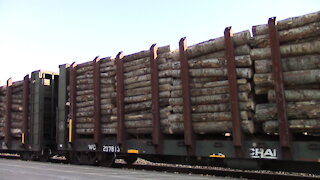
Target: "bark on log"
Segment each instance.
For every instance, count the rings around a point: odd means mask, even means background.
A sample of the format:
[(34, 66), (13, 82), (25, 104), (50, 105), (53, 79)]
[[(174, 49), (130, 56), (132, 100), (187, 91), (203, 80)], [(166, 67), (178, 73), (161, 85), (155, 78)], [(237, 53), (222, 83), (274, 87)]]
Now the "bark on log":
[[(280, 43), (284, 43), (292, 41), (296, 42), (303, 39), (306, 39), (318, 36), (320, 35), (320, 22), (316, 22), (314, 23), (308, 24), (308, 25), (296, 28), (286, 30), (278, 32), (279, 36), (279, 41)], [(266, 47), (270, 47), (269, 35), (267, 34), (264, 35), (254, 36), (254, 47), (259, 47), (261, 48)]]
[[(195, 57), (201, 55), (207, 54), (225, 49), (225, 46), (224, 37), (218, 37), (220, 38), (213, 39), (190, 46), (187, 49), (187, 53), (189, 58)], [(249, 30), (237, 33), (234, 34), (233, 39), (234, 45), (237, 46), (242, 45), (248, 43), (251, 37)]]
[[(192, 116), (192, 120), (193, 122), (197, 122), (206, 121), (204, 122), (213, 121), (231, 121), (232, 119), (231, 112), (217, 112), (213, 113), (193, 113)], [(176, 122), (183, 122), (183, 115), (181, 114), (170, 114), (168, 117), (168, 121), (169, 123)], [(252, 117), (252, 113), (251, 115), (248, 111), (242, 111), (241, 110), (240, 115), (241, 120), (247, 120)]]
[[(300, 102), (296, 103), (290, 102), (291, 103), (287, 103), (287, 108), (286, 106), (288, 119), (312, 119), (319, 118), (320, 116), (320, 108), (319, 110), (320, 105), (319, 102)], [(255, 116), (255, 121), (260, 121), (277, 120), (277, 111), (276, 104), (270, 103), (268, 104), (258, 104), (256, 105)]]
[[(299, 133), (310, 132), (308, 133), (320, 132), (320, 123), (319, 119), (300, 119), (298, 120), (289, 120), (289, 128), (291, 132), (295, 133)], [(279, 122), (277, 121), (268, 121), (263, 123), (263, 131), (266, 133), (278, 133), (279, 131)]]
[(82, 95), (80, 96), (76, 96), (76, 102), (82, 102), (89, 101), (93, 101), (93, 97), (94, 99), (93, 95)]
[[(194, 132), (200, 134), (218, 133), (222, 133), (231, 132), (232, 130), (232, 122), (228, 121), (221, 121), (219, 122), (194, 122), (192, 123)], [(165, 133), (170, 134), (181, 134), (184, 132), (184, 128), (183, 123), (174, 123), (164, 129)], [(255, 131), (254, 123), (251, 121), (241, 121), (241, 125), (244, 132), (246, 133), (253, 134)]]
[[(200, 77), (217, 76), (227, 76), (227, 72), (228, 73), (226, 68), (208, 68), (206, 69), (191, 69), (189, 70), (189, 74), (193, 77)], [(253, 77), (252, 76), (253, 73), (251, 68), (236, 68), (236, 74), (238, 78), (245, 78), (249, 79)]]
[[(302, 90), (285, 90), (285, 97), (286, 101), (291, 102), (308, 101), (320, 101), (320, 90), (304, 89)], [(269, 92), (268, 90), (268, 101), (273, 102), (275, 102), (276, 101), (275, 92), (274, 90), (270, 90)]]
[[(212, 58), (201, 60), (203, 59), (196, 58), (194, 59), (189, 59), (188, 61), (190, 69), (191, 68), (215, 68), (226, 67), (227, 63), (226, 59), (224, 58)], [(235, 63), (236, 67), (247, 67), (252, 65), (252, 61), (251, 60), (250, 55), (246, 55), (242, 56), (236, 56), (235, 59)]]
[(82, 75), (78, 75), (76, 76), (76, 80), (87, 79), (93, 79), (93, 74), (84, 74)]
[[(280, 51), (281, 57), (296, 56), (306, 55), (311, 54), (319, 54), (320, 52), (320, 43), (319, 39), (314, 41), (301, 43), (285, 45), (281, 45), (280, 47)], [(250, 54), (252, 60), (270, 59), (271, 57), (271, 52), (270, 48), (260, 48), (256, 49), (252, 49)]]
[[(284, 72), (283, 75), (284, 84), (287, 85), (303, 85), (315, 83), (319, 83), (320, 81), (320, 69), (315, 69), (317, 70), (306, 70), (298, 71)], [(273, 78), (271, 73), (267, 73), (269, 74), (255, 74), (253, 79), (256, 86), (266, 86), (273, 87)]]
[[(151, 56), (150, 55), (150, 50), (146, 50), (142, 51), (128, 55), (124, 56), (123, 58), (125, 62), (130, 61), (131, 61), (147, 57)], [(167, 46), (158, 47), (158, 49), (157, 53), (159, 54), (167, 52), (168, 52), (172, 51), (170, 49), (170, 45), (165, 45)]]
[[(224, 94), (229, 93), (229, 86), (219, 86), (221, 87), (216, 87), (210, 88), (202, 87), (198, 89), (191, 89), (190, 91), (190, 95), (193, 96), (213, 95), (220, 94)], [(251, 85), (250, 83), (246, 83), (248, 84), (238, 85), (238, 92), (249, 92), (253, 89), (251, 89)], [(181, 97), (182, 95), (182, 90), (173, 90), (175, 91), (171, 91), (171, 97)]]
[(93, 106), (94, 104), (93, 100), (87, 100), (89, 101), (77, 102), (76, 104), (76, 108), (80, 108), (85, 107)]
[(139, 64), (131, 66), (124, 67), (124, 73), (130, 72), (145, 68), (150, 68), (150, 61), (148, 62)]
[[(150, 80), (148, 81), (144, 81), (135, 83), (129, 84), (124, 87), (126, 91), (127, 90), (130, 89), (139, 88), (151, 86), (151, 82)], [(172, 78), (159, 78), (159, 82), (160, 86), (162, 84), (166, 84), (170, 83), (171, 84), (173, 80)]]
[(115, 76), (116, 72), (114, 71), (110, 71), (108, 72), (100, 72), (100, 78), (113, 78)]
[(143, 69), (140, 69), (133, 71), (122, 74), (124, 75), (124, 78), (128, 78), (138, 76), (150, 74), (150, 68), (141, 68)]
[(18, 104), (12, 104), (11, 109), (11, 111), (16, 111), (14, 112), (18, 111), (22, 111), (23, 109), (22, 105)]
[[(288, 29), (295, 28), (306, 25), (307, 24), (320, 21), (320, 11), (318, 12), (316, 12), (300, 16), (288, 18), (277, 22), (277, 27), (280, 31)], [(253, 34), (254, 36), (258, 35), (267, 34), (268, 32), (268, 24), (264, 24), (262, 25), (258, 25), (253, 27)]]
[[(282, 63), (282, 68), (284, 72), (291, 71), (303, 70), (316, 69), (320, 69), (320, 55), (307, 55), (305, 56), (299, 56), (295, 57), (283, 58), (281, 59)], [(271, 59), (267, 59), (263, 60), (257, 60), (254, 62), (255, 66), (255, 72), (258, 73), (271, 73), (272, 71), (272, 63)]]
[[(126, 97), (124, 98), (124, 102), (127, 103), (134, 103), (141, 102), (149, 100), (151, 100), (152, 96), (151, 94), (145, 94), (141, 95), (133, 96)], [(159, 95), (160, 98), (169, 98), (170, 96), (170, 91), (163, 91), (165, 92), (160, 92)]]
[(147, 75), (145, 75), (133, 77), (124, 79), (124, 84), (126, 85), (135, 83), (145, 81), (150, 81), (151, 79), (151, 75), (149, 74)]
[[(231, 110), (230, 103), (225, 103), (223, 104), (214, 104), (202, 105), (192, 106), (192, 112), (194, 113), (198, 113), (223, 112), (229, 111)], [(241, 112), (242, 111), (253, 110), (255, 109), (255, 103), (251, 101), (247, 101), (249, 102), (241, 102), (239, 103)], [(182, 113), (183, 109), (182, 106), (173, 106), (173, 112), (176, 113)]]
[[(226, 103), (230, 101), (230, 95), (228, 94), (219, 94), (217, 95), (198, 96), (196, 96), (190, 97), (191, 103), (193, 105), (200, 105), (213, 104), (222, 103)], [(169, 104), (173, 106), (178, 105), (182, 105), (183, 103), (183, 98), (181, 97), (177, 97), (179, 98), (170, 98), (169, 100)], [(248, 101), (249, 100), (249, 96), (247, 92), (240, 92), (242, 93), (238, 93), (238, 95), (239, 101), (244, 102)]]
[(93, 88), (93, 84), (79, 84), (81, 85), (76, 85), (76, 91), (88, 90), (92, 90)]
[(79, 96), (92, 95), (93, 93), (93, 89), (89, 89), (91, 90), (80, 90), (76, 91), (76, 95)]

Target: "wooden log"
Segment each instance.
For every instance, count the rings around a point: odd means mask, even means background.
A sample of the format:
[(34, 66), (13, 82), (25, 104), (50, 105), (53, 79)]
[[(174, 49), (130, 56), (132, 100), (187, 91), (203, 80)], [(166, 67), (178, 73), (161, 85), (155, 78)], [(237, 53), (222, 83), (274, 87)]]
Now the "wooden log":
[[(192, 120), (193, 122), (210, 121), (231, 121), (232, 119), (231, 112), (215, 112), (213, 113), (193, 113), (192, 116)], [(169, 123), (176, 122), (183, 122), (183, 118), (182, 114), (170, 114), (168, 117), (168, 121)], [(240, 115), (241, 120), (247, 120), (252, 117), (252, 113), (251, 115), (248, 111), (242, 111), (241, 110)]]
[[(229, 134), (232, 130), (232, 122), (230, 121), (221, 121), (217, 122), (194, 122), (192, 123), (194, 132), (199, 134), (220, 133), (225, 133), (229, 132)], [(168, 134), (181, 134), (184, 132), (184, 128), (183, 123), (174, 123), (172, 124), (166, 128), (164, 128), (165, 133)], [(244, 132), (246, 133), (253, 134), (255, 131), (255, 129), (253, 121), (241, 121), (241, 125)]]
[[(227, 76), (227, 72), (228, 73), (226, 68), (208, 68), (204, 69), (190, 69), (189, 72), (192, 77), (200, 77), (217, 76)], [(238, 78), (248, 78), (248, 79), (252, 78), (253, 73), (251, 68), (236, 68), (236, 74)]]
[[(144, 87), (151, 86), (151, 81), (149, 80), (147, 81), (143, 81), (135, 83), (129, 84), (124, 87), (125, 89), (126, 90), (131, 89)], [(169, 84), (169, 83), (171, 84), (173, 80), (170, 76), (169, 78), (159, 78), (159, 83), (160, 85), (165, 84)]]
[(100, 94), (100, 98), (104, 99), (105, 98), (110, 98), (114, 99), (116, 96), (116, 92), (111, 92), (113, 93), (109, 92), (106, 92), (108, 93), (102, 93)]
[[(300, 16), (288, 18), (277, 22), (277, 27), (280, 31), (289, 29), (294, 28), (300, 27), (308, 24), (311, 23), (320, 21), (320, 11), (318, 12), (316, 12)], [(268, 24), (264, 24), (262, 25), (258, 25), (253, 27), (253, 34), (254, 36), (258, 35), (267, 34), (268, 32)]]
[(93, 106), (94, 104), (93, 100), (87, 100), (89, 101), (77, 102), (76, 104), (76, 108), (80, 108), (85, 107)]
[(23, 109), (22, 104), (12, 104), (11, 107), (11, 111), (16, 111), (14, 112), (18, 111), (22, 111)]
[(88, 112), (93, 111), (94, 107), (92, 106), (88, 107), (78, 108), (77, 107), (76, 112)]
[(109, 93), (116, 92), (116, 87), (114, 86), (110, 86), (112, 85), (107, 86), (101, 85), (100, 88), (101, 88), (100, 91), (102, 93)]
[(78, 85), (80, 84), (76, 85), (76, 91), (88, 90), (92, 90), (93, 88), (93, 84), (92, 83), (90, 84), (82, 84)]
[(108, 72), (100, 72), (100, 78), (111, 78), (115, 76), (116, 72), (114, 71), (110, 71)]
[[(220, 104), (214, 104), (200, 105), (192, 106), (192, 112), (195, 113), (202, 113), (219, 112), (231, 111), (230, 103), (222, 103)], [(255, 106), (255, 104), (253, 101), (249, 101), (247, 102), (241, 102), (239, 103), (241, 112), (242, 111), (251, 110), (254, 110)], [(173, 106), (173, 113), (182, 113), (182, 106)]]
[[(283, 75), (284, 84), (287, 85), (303, 85), (315, 83), (319, 83), (320, 81), (320, 69), (315, 69), (317, 70), (304, 70), (298, 71), (284, 72)], [(255, 74), (253, 79), (256, 86), (268, 86), (273, 87), (273, 78), (271, 73), (268, 73), (264, 74)]]
[[(303, 133), (308, 132), (306, 133), (320, 132), (320, 123), (319, 119), (299, 119), (297, 120), (289, 120), (289, 128), (291, 132), (296, 133)], [(269, 133), (276, 134), (279, 132), (279, 122), (277, 121), (268, 121), (263, 123), (263, 130), (265, 133)]]
[[(197, 56), (207, 54), (218, 51), (224, 50), (225, 48), (224, 37), (218, 37), (220, 38), (213, 39), (203, 42), (190, 46), (187, 49), (188, 58), (196, 57)], [(244, 32), (235, 33), (233, 37), (233, 41), (235, 46), (243, 45), (244, 44), (248, 43), (251, 37), (250, 32), (248, 31), (242, 31)]]
[(12, 98), (12, 104), (22, 105), (22, 99), (20, 99)]
[[(316, 69), (320, 69), (320, 55), (307, 55), (305, 56), (299, 56), (295, 57), (283, 58), (281, 59), (282, 63), (282, 69), (284, 72), (291, 71), (303, 70)], [(267, 59), (263, 60), (257, 60), (254, 62), (255, 68), (255, 72), (258, 73), (271, 73), (272, 71), (272, 64), (271, 59)]]
[[(320, 101), (320, 90), (308, 89), (303, 89), (301, 90), (285, 90), (285, 97), (286, 101), (291, 102), (308, 101)], [(275, 102), (276, 99), (275, 95), (275, 91), (273, 90), (269, 90), (268, 93), (268, 101), (273, 102)]]
[(93, 93), (93, 89), (89, 89), (91, 90), (80, 90), (76, 91), (76, 95), (79, 96), (92, 95)]
[(92, 110), (90, 111), (78, 111), (76, 112), (76, 116), (77, 118), (82, 117), (92, 117), (93, 115), (93, 111)]
[[(278, 32), (279, 36), (279, 42), (282, 43), (293, 41), (296, 42), (301, 40), (304, 39), (315, 37), (320, 35), (319, 28), (320, 30), (320, 22), (316, 22), (314, 23), (308, 24), (304, 26), (290, 29), (281, 31)], [(259, 47), (261, 48), (266, 47), (270, 47), (269, 36), (268, 34), (263, 34), (265, 35), (254, 36), (254, 47)]]
[[(298, 56), (312, 54), (316, 54), (320, 53), (320, 43), (319, 39), (314, 41), (301, 43), (285, 45), (281, 45), (280, 48), (280, 53), (282, 58), (292, 56)], [(252, 61), (253, 60), (270, 59), (271, 57), (271, 52), (270, 48), (258, 48), (256, 49), (252, 49), (250, 53)]]
[[(141, 95), (133, 96), (126, 97), (124, 98), (124, 102), (127, 103), (136, 103), (145, 101), (150, 100), (151, 100), (152, 96), (151, 94), (145, 94)], [(170, 96), (170, 91), (162, 91), (164, 92), (160, 92), (159, 95), (160, 98), (169, 98)]]
[(93, 97), (94, 99), (93, 95), (82, 95), (80, 96), (76, 96), (76, 102), (82, 102), (89, 101), (93, 101)]
[[(224, 94), (229, 93), (229, 86), (221, 86), (219, 87), (213, 87), (211, 88), (201, 87), (198, 89), (191, 89), (190, 92), (191, 96), (198, 96), (211, 95)], [(252, 90), (251, 85), (250, 83), (246, 83), (248, 84), (238, 85), (238, 91), (241, 92), (249, 92)], [(181, 97), (182, 95), (182, 90), (175, 90), (171, 91), (171, 97)]]
[(147, 60), (145, 63), (143, 63), (131, 66), (124, 67), (124, 73), (126, 73), (134, 71), (145, 68), (150, 68), (150, 61), (148, 64)]
[(146, 75), (145, 75), (128, 78), (125, 78), (124, 81), (125, 86), (129, 84), (131, 84), (144, 81), (150, 81), (151, 79), (151, 75), (150, 74)]
[[(203, 59), (196, 58), (194, 59), (189, 59), (188, 61), (190, 69), (191, 68), (215, 68), (226, 67), (227, 63), (226, 59), (224, 58), (212, 58), (201, 60)], [(236, 56), (235, 59), (235, 63), (236, 67), (247, 67), (252, 65), (252, 63), (250, 55), (245, 55), (243, 56)]]
[[(295, 102), (288, 102), (287, 107), (286, 106), (288, 119), (312, 119), (319, 118), (320, 116), (320, 109), (317, 107), (320, 107), (320, 106), (319, 102), (299, 102), (293, 103)], [(255, 114), (255, 121), (260, 121), (277, 120), (277, 113), (276, 104), (270, 103), (268, 104), (258, 104), (256, 105)]]
[(150, 68), (144, 68), (140, 69), (133, 71), (125, 73), (124, 74), (124, 78), (128, 78), (138, 76), (150, 74)]
[[(202, 105), (211, 104), (222, 103), (226, 103), (230, 101), (230, 95), (228, 94), (217, 94), (219, 95), (214, 95), (198, 96), (194, 96), (190, 97), (190, 98), (192, 105)], [(182, 105), (183, 103), (183, 98), (181, 97), (177, 97), (179, 98), (170, 98), (169, 100), (169, 104), (173, 106), (178, 105)], [(238, 92), (239, 101), (240, 101), (244, 102), (249, 101), (249, 96), (247, 92), (240, 92), (239, 94)]]
[(88, 79), (92, 79), (93, 78), (93, 74), (81, 74), (83, 75), (78, 75), (76, 76), (76, 80)]
[(105, 67), (101, 67), (101, 63), (100, 66), (100, 73), (105, 73), (112, 72), (116, 70), (115, 66)]
[[(146, 50), (142, 51), (128, 55), (127, 55), (123, 57), (124, 61), (124, 62), (131, 61), (143, 58), (149, 57), (150, 53), (150, 50)], [(158, 49), (157, 53), (162, 54), (160, 53), (170, 52), (171, 50), (170, 51), (170, 47), (169, 45), (165, 45), (167, 46), (158, 47)]]
[[(143, 102), (142, 102), (130, 104), (125, 105), (125, 112), (128, 113), (136, 111), (145, 111), (143, 110), (151, 109), (152, 106), (152, 102), (150, 101), (145, 101)], [(162, 105), (168, 105), (169, 103), (169, 98), (162, 98), (160, 99), (159, 100), (159, 104)]]

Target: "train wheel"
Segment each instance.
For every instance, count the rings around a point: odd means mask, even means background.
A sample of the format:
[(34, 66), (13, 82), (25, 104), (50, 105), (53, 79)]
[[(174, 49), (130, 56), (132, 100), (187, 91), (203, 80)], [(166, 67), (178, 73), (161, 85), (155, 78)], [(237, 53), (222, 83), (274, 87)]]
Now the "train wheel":
[(20, 154), (20, 158), (25, 161), (31, 161), (35, 159), (33, 153), (31, 152), (23, 152)]
[(125, 157), (124, 159), (127, 164), (130, 165), (132, 165), (135, 161), (136, 163), (137, 158), (138, 157)]
[(114, 155), (100, 155), (99, 158), (99, 164), (104, 167), (112, 167), (114, 165), (115, 161), (115, 159), (116, 159)]
[(69, 155), (69, 162), (72, 164), (79, 165), (80, 163), (80, 157), (79, 153), (75, 152), (70, 152)]
[(47, 149), (43, 149), (41, 152), (41, 153), (38, 158), (39, 158), (39, 161), (44, 162), (48, 162), (50, 160), (51, 154), (52, 154), (50, 149), (46, 148)]

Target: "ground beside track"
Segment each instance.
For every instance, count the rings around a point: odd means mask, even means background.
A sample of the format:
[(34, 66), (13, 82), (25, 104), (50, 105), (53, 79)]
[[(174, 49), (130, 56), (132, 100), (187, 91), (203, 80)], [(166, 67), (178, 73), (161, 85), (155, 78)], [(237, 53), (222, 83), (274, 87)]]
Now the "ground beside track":
[(15, 159), (0, 159), (0, 179), (3, 180), (89, 180), (133, 180), (165, 180), (169, 179), (178, 180), (199, 180), (212, 179), (219, 180), (232, 179), (230, 178), (225, 178), (209, 176), (191, 175), (182, 174), (166, 173), (161, 173), (157, 172), (136, 170), (120, 169), (99, 167), (89, 166), (79, 166), (67, 164), (49, 163), (45, 163), (29, 161), (23, 161)]

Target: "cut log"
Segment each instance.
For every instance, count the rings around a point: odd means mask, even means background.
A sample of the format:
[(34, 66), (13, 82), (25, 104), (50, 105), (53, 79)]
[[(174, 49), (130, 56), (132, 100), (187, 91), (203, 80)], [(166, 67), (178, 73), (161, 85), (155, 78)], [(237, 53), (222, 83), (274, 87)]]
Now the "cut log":
[[(288, 119), (312, 119), (319, 118), (320, 116), (320, 108), (319, 110), (320, 105), (319, 102), (299, 102), (295, 103), (291, 102), (292, 103), (287, 103), (287, 108), (286, 106)], [(256, 105), (255, 114), (255, 121), (260, 121), (277, 120), (277, 109), (276, 104), (268, 103), (270, 104), (258, 104)]]
[[(279, 42), (282, 43), (291, 41), (295, 41), (295, 42), (301, 39), (304, 39), (312, 37), (319, 36), (320, 34), (320, 22), (316, 22), (314, 23), (308, 24), (304, 26), (299, 27), (285, 30), (281, 31), (278, 32), (279, 36)], [(255, 47), (269, 47), (270, 43), (269, 42), (269, 35), (267, 34), (263, 34), (265, 35), (254, 36), (254, 41)]]
[[(304, 89), (302, 90), (285, 90), (285, 97), (286, 101), (291, 102), (308, 101), (320, 101), (320, 90)], [(268, 90), (268, 99), (270, 102), (274, 102), (276, 101), (275, 92), (274, 90), (270, 90), (269, 92)]]
[[(316, 69), (320, 69), (320, 55), (307, 55), (305, 56), (300, 56), (287, 58), (283, 58), (281, 59), (282, 63), (282, 69), (284, 72), (291, 71), (303, 70)], [(255, 72), (258, 73), (271, 73), (272, 71), (272, 63), (271, 59), (267, 59), (263, 60), (257, 60), (254, 62), (255, 66)]]
[[(281, 45), (280, 47), (280, 51), (281, 57), (298, 56), (312, 54), (319, 54), (320, 52), (320, 43), (319, 39), (314, 41), (301, 43), (285, 45)], [(250, 53), (252, 61), (253, 60), (270, 59), (271, 57), (271, 52), (270, 48), (259, 48), (257, 49), (252, 49)]]
[[(188, 60), (190, 69), (191, 68), (215, 68), (226, 67), (227, 63), (226, 59), (224, 58), (212, 58), (203, 60), (198, 58), (194, 58), (196, 59), (190, 59)], [(235, 59), (235, 63), (236, 67), (247, 67), (252, 65), (252, 61), (251, 60), (250, 55), (246, 55), (242, 56), (236, 56)]]
[(76, 96), (76, 102), (82, 102), (89, 101), (93, 101), (93, 97), (94, 99), (93, 95), (82, 95), (80, 96)]
[[(320, 123), (319, 119), (300, 119), (298, 120), (289, 120), (289, 128), (291, 132), (296, 133), (303, 133), (307, 132), (311, 133), (315, 132), (319, 133), (320, 131)], [(279, 122), (277, 121), (268, 121), (263, 123), (263, 130), (265, 133), (269, 133), (276, 134), (279, 132)]]
[[(287, 85), (302, 85), (315, 83), (319, 83), (320, 81), (320, 69), (315, 69), (317, 70), (306, 70), (298, 71), (284, 72), (283, 75), (284, 84)], [(253, 79), (256, 86), (268, 86), (273, 87), (273, 78), (271, 73), (267, 73), (269, 74), (255, 74)]]
[[(193, 77), (200, 77), (217, 76), (227, 76), (227, 72), (228, 73), (226, 68), (207, 68), (205, 69), (191, 69), (189, 70), (189, 74)], [(238, 78), (245, 78), (249, 79), (253, 77), (252, 76), (253, 73), (251, 68), (236, 68), (236, 74)]]
[(128, 78), (138, 76), (150, 74), (150, 68), (141, 68), (143, 69), (140, 69), (133, 71), (122, 74), (124, 75), (124, 78)]
[[(213, 39), (203, 42), (190, 46), (187, 49), (187, 53), (189, 58), (195, 57), (201, 55), (207, 54), (225, 49), (225, 46), (224, 37), (218, 37), (220, 38)], [(235, 46), (243, 45), (244, 44), (248, 43), (251, 37), (250, 32), (248, 31), (242, 31), (244, 32), (235, 33), (233, 37), (233, 41)]]
[[(231, 132), (232, 130), (232, 122), (228, 121), (220, 121), (218, 122), (194, 122), (192, 123), (194, 132), (200, 134), (219, 133), (224, 133)], [(181, 134), (184, 132), (184, 128), (183, 123), (174, 123), (169, 126), (165, 128), (164, 129), (165, 133), (168, 134)], [(255, 132), (254, 123), (251, 121), (241, 121), (241, 126), (244, 132), (247, 133), (252, 134)]]
[[(196, 96), (190, 97), (190, 98), (192, 105), (200, 105), (213, 104), (222, 103), (226, 103), (230, 101), (230, 95), (228, 94), (219, 94), (217, 95), (198, 96)], [(173, 106), (178, 105), (182, 105), (183, 103), (183, 98), (181, 97), (177, 97), (179, 98), (170, 98), (169, 100), (169, 104)], [(244, 92), (240, 92), (242, 93), (238, 93), (239, 102), (240, 101), (245, 102), (249, 100), (248, 93)]]
[[(320, 11), (318, 12), (316, 12), (300, 16), (288, 18), (277, 22), (277, 27), (279, 31), (288, 29), (295, 28), (306, 25), (307, 24), (320, 21)], [(262, 25), (258, 25), (253, 27), (253, 34), (254, 36), (258, 35), (267, 34), (268, 32), (268, 24), (264, 24)]]
[[(144, 101), (151, 100), (152, 96), (151, 94), (146, 94), (148, 95), (142, 94), (144, 95), (133, 96), (125, 97), (124, 100), (125, 103), (133, 103), (142, 102)], [(162, 91), (164, 92), (160, 92), (159, 95), (160, 98), (169, 98), (170, 96), (170, 91)]]
[(79, 108), (91, 106), (95, 105), (94, 104), (93, 100), (87, 100), (89, 101), (78, 102), (76, 103), (76, 107)]
[[(192, 120), (193, 122), (197, 122), (206, 121), (204, 122), (213, 121), (231, 121), (232, 119), (231, 112), (217, 112), (213, 113), (193, 113), (192, 116)], [(169, 123), (176, 122), (183, 122), (183, 115), (181, 114), (170, 114), (168, 117), (168, 121)], [(248, 120), (252, 116), (249, 112), (245, 111), (241, 111), (240, 114), (241, 121), (242, 120)]]

